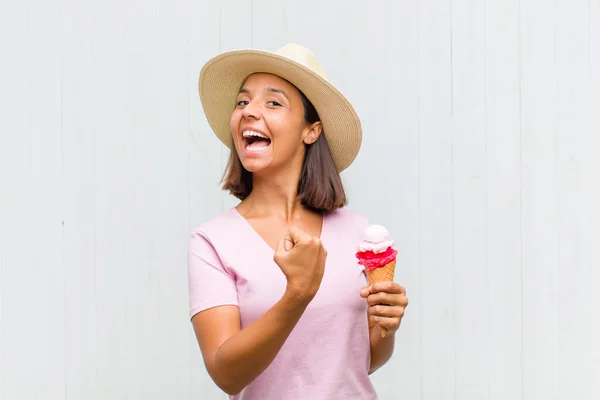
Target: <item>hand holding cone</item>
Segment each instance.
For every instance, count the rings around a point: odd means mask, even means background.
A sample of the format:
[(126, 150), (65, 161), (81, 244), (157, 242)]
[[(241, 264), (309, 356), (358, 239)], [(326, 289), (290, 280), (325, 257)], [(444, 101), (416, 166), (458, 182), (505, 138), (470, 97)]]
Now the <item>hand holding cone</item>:
[[(370, 285), (376, 282), (387, 281), (393, 281), (394, 278), (397, 252), (393, 247), (395, 243), (391, 239), (391, 237), (387, 229), (380, 225), (371, 225), (364, 231), (364, 238), (358, 245), (356, 256), (360, 265), (364, 266), (367, 279)], [(381, 327), (381, 336), (385, 337), (387, 333), (386, 329)]]

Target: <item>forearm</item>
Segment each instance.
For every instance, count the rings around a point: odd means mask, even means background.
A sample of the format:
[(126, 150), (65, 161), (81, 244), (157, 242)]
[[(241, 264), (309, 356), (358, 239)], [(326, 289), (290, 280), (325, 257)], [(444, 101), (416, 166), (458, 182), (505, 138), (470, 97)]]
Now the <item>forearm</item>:
[(395, 334), (389, 334), (384, 337), (381, 337), (381, 329), (379, 325), (375, 325), (370, 331), (371, 364), (370, 365), (369, 374), (371, 374), (385, 364), (391, 357), (394, 351), (395, 339)]
[(301, 301), (287, 294), (259, 319), (224, 342), (219, 348), (216, 353), (214, 362), (216, 379), (223, 390), (230, 394), (237, 394), (257, 377), (271, 364), (302, 315), (308, 304), (306, 301)]

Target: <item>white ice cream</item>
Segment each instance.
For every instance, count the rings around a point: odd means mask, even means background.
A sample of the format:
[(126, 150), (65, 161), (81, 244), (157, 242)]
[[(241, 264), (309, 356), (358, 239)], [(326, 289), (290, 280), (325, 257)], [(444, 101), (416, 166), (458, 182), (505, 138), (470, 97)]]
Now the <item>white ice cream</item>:
[(359, 252), (370, 251), (377, 253), (381, 253), (386, 251), (389, 247), (393, 247), (395, 244), (386, 228), (380, 225), (370, 225), (365, 229), (363, 237), (365, 238), (360, 242), (357, 248)]

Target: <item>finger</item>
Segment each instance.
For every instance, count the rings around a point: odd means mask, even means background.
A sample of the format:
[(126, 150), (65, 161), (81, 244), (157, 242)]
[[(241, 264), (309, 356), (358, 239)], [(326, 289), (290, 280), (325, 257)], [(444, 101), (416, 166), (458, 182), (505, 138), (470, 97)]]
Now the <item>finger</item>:
[(360, 291), (360, 296), (364, 298), (367, 298), (370, 294), (369, 288), (367, 287), (363, 287)]
[(404, 307), (400, 306), (393, 306), (377, 305), (373, 305), (375, 306), (370, 306), (368, 311), (370, 315), (377, 317), (381, 317), (392, 318), (396, 317), (398, 318), (402, 318), (405, 312)]
[(400, 324), (401, 320), (396, 317), (390, 317), (370, 316), (369, 319), (368, 326), (371, 328), (375, 326), (379, 326), (379, 329), (385, 329), (388, 331), (393, 331), (397, 330)]
[(373, 317), (374, 321), (381, 327), (385, 328), (389, 331), (393, 331), (397, 330), (400, 324), (401, 320), (400, 318), (396, 317)]
[(399, 305), (403, 307), (407, 307), (409, 302), (407, 297), (405, 295), (401, 295), (399, 302)]
[(374, 293), (382, 292), (398, 294), (405, 293), (405, 289), (397, 283), (392, 281), (381, 281), (371, 284), (371, 292)]
[(378, 292), (380, 293), (371, 294), (367, 299), (369, 305), (374, 305), (378, 304), (389, 305), (394, 306), (401, 305), (401, 300), (404, 295), (385, 293), (387, 292)]
[(320, 242), (320, 239), (317, 239), (320, 247), (319, 250), (319, 257), (323, 258), (321, 259), (326, 261), (328, 253), (326, 248), (322, 245), (322, 242)]
[(322, 267), (323, 272), (326, 266), (327, 254), (327, 250), (323, 247), (321, 246), (320, 250), (319, 248), (318, 258)]

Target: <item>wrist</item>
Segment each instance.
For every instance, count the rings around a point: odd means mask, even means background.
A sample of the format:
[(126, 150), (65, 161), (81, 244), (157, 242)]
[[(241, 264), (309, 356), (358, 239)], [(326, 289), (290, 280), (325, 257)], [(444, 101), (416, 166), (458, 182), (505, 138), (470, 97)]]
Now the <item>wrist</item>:
[(295, 307), (305, 309), (312, 300), (315, 294), (306, 293), (308, 291), (297, 288), (292, 285), (288, 284), (285, 292), (283, 298), (291, 305)]

